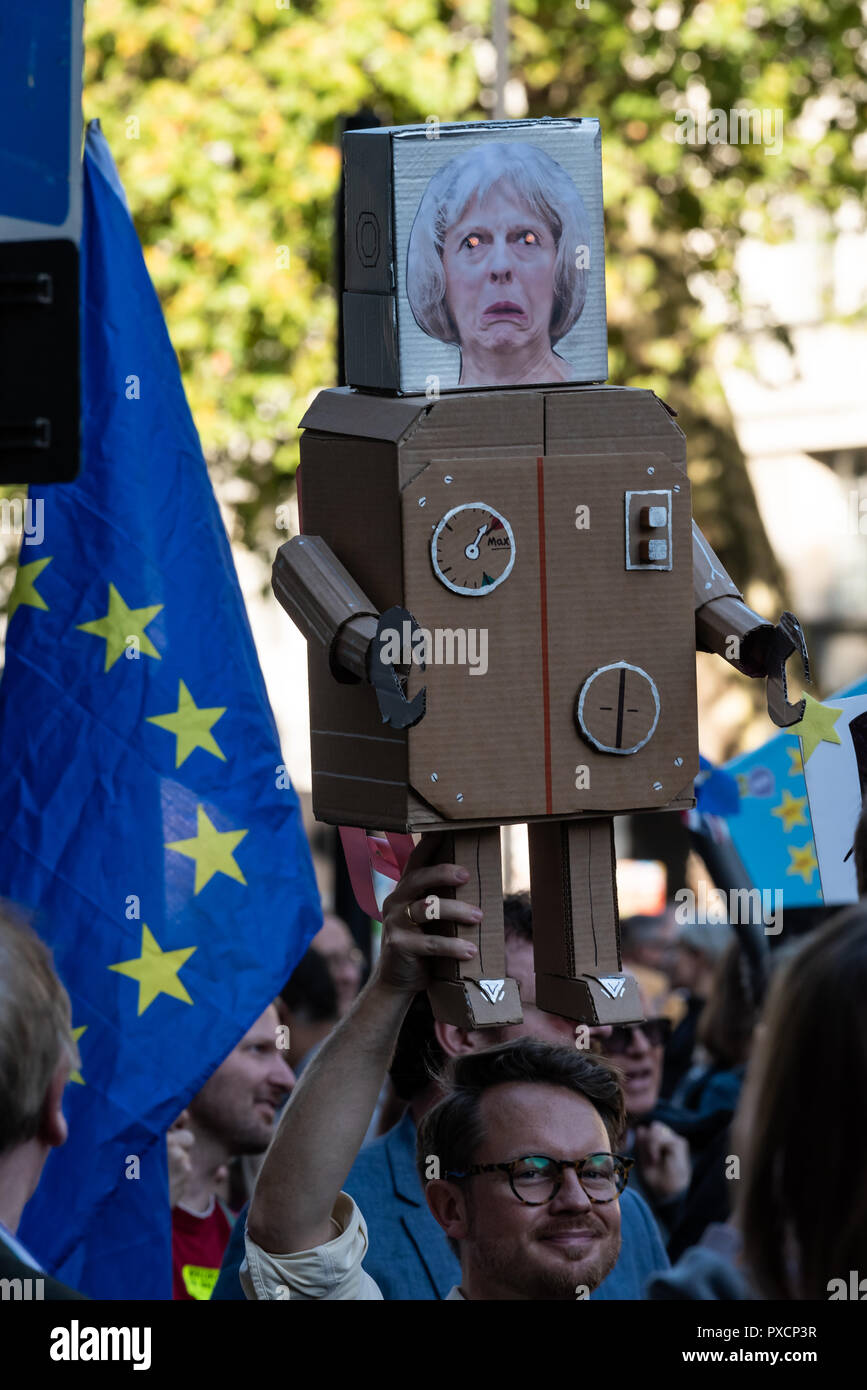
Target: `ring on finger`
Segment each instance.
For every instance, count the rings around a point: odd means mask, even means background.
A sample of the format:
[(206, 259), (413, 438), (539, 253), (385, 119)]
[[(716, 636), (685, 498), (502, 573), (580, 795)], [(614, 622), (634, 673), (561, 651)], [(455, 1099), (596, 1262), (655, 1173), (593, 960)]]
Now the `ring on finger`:
[(409, 921), (414, 927), (418, 925), (414, 918), (412, 916), (412, 903), (410, 903), (405, 906), (405, 913)]

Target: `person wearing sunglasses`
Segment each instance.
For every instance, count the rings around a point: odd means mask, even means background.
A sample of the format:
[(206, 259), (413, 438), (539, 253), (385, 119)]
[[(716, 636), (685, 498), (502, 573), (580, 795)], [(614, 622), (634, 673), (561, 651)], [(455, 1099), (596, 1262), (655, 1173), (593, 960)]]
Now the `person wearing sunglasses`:
[(603, 1053), (621, 1070), (629, 1125), (624, 1151), (636, 1160), (631, 1183), (650, 1205), (664, 1239), (668, 1238), (679, 1218), (683, 1199), (689, 1187), (692, 1171), (689, 1141), (653, 1115), (660, 1096), (665, 1046), (671, 1036), (672, 1024), (667, 1017), (650, 1017), (643, 1024), (616, 1026), (600, 1043)]
[[(601, 1055), (524, 1037), (454, 1059), (443, 1098), (423, 1115), (418, 1132), (417, 1166), (430, 1210), (458, 1254), (462, 1274), (449, 1299), (587, 1299), (614, 1267), (621, 1247), (620, 1202), (631, 1164), (620, 1148), (627, 1115), (618, 1070)], [(428, 985), (436, 957), (470, 958), (477, 950), (471, 942), (422, 930), (427, 896), (466, 881), (466, 871), (454, 864), (435, 864), (436, 837), (428, 835), (416, 849), (401, 880), (385, 904), (382, 948), (372, 977), (350, 1010), (305, 1070), (287, 1105), (257, 1183), (248, 1213), (240, 1281), (248, 1299), (380, 1300), (381, 1290), (363, 1267), (369, 1239), (363, 1215), (343, 1186), (362, 1141), (403, 1020), (415, 994)], [(478, 922), (478, 909), (444, 895), (439, 902), (442, 919), (466, 924)]]

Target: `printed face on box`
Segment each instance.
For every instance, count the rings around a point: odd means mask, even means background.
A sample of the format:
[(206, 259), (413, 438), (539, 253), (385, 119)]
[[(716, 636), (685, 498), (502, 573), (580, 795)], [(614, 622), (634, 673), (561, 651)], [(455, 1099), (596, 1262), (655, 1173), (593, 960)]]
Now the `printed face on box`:
[(406, 292), (416, 323), (430, 337), (460, 349), (460, 387), (554, 383), (573, 380), (580, 375), (558, 348), (584, 310), (590, 272), (590, 223), (582, 196), (566, 170), (541, 148), (526, 142), (497, 140), (457, 154), (431, 177), (419, 203), (410, 234), (406, 262)]

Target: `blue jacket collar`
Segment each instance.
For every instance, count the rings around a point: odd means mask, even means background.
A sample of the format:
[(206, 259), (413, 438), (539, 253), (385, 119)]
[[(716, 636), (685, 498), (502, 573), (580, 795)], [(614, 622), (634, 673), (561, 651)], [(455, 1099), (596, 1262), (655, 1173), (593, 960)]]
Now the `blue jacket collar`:
[(460, 1266), (449, 1248), (445, 1235), (435, 1221), (427, 1205), (415, 1162), (416, 1142), (416, 1126), (408, 1110), (400, 1122), (387, 1134), (385, 1143), (395, 1194), (407, 1206), (400, 1212), (400, 1219), (440, 1299), (445, 1299), (460, 1277)]
[(395, 1194), (404, 1201), (416, 1207), (426, 1207), (422, 1188), (415, 1161), (416, 1141), (416, 1127), (411, 1114), (408, 1108), (399, 1123), (388, 1132), (385, 1143)]

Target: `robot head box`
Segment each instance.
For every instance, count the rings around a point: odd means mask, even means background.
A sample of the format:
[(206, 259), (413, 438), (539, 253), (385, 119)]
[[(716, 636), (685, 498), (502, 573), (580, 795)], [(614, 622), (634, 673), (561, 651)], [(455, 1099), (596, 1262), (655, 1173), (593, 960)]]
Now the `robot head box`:
[(346, 380), (355, 387), (431, 396), (458, 389), (605, 381), (607, 361), (600, 128), (594, 119), (547, 119), (404, 127), (349, 132), (345, 136), (346, 276), (344, 306)]

